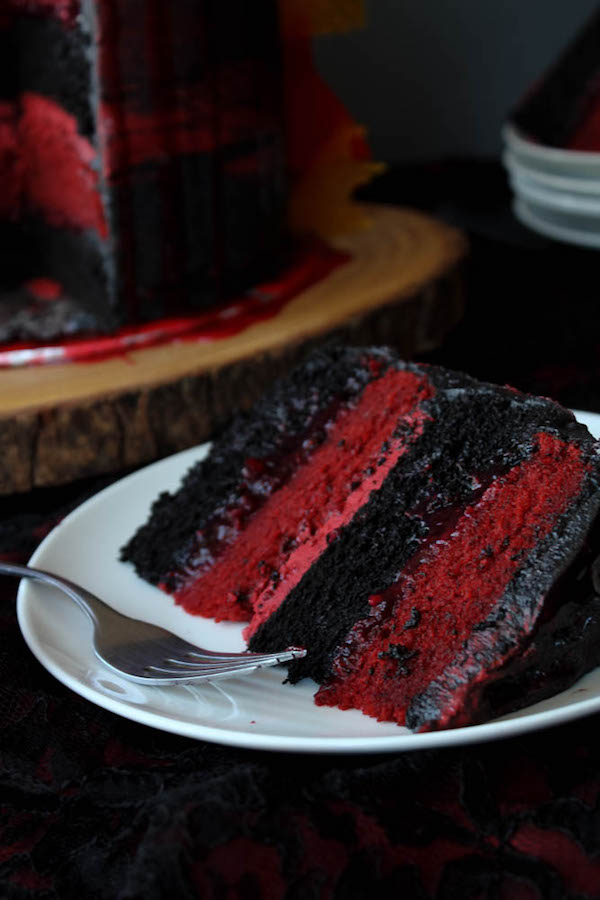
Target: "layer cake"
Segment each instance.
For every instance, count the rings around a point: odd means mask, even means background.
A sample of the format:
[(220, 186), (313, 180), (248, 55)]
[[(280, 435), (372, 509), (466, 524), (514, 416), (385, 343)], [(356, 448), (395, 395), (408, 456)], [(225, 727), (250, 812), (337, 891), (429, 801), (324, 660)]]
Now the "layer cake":
[(247, 623), (245, 634), (252, 650), (270, 651), (291, 645), (307, 647), (308, 655), (289, 666), (289, 681), (310, 677), (320, 685), (315, 702), (359, 710), (421, 731), (476, 723), (539, 700), (573, 683), (600, 660), (600, 598), (596, 595), (600, 466), (596, 442), (571, 414), (553, 402), (438, 368), (402, 362), (388, 349), (331, 348), (313, 355), (216, 440), (208, 457), (189, 471), (177, 492), (157, 498), (148, 521), (121, 552), (143, 578), (169, 592), (189, 613)]
[(66, 334), (109, 331), (122, 323), (139, 322), (207, 307), (269, 275), (283, 256), (286, 203), (280, 45), (276, 0), (255, 4), (234, 0), (4, 0), (0, 18), (0, 341), (47, 339)]

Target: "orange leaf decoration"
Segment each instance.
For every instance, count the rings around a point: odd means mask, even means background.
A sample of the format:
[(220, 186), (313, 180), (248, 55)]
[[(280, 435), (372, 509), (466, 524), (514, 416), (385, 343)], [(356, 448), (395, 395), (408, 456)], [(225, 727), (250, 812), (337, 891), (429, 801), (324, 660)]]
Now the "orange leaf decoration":
[(346, 31), (364, 25), (363, 0), (280, 0), (280, 14), (284, 54), (284, 85), (288, 166), (291, 178), (290, 225), (295, 232), (309, 232), (325, 239), (366, 226), (365, 215), (352, 198), (353, 191), (385, 167), (372, 160), (363, 127), (355, 122), (341, 102), (315, 69), (312, 52), (312, 38), (316, 34)]

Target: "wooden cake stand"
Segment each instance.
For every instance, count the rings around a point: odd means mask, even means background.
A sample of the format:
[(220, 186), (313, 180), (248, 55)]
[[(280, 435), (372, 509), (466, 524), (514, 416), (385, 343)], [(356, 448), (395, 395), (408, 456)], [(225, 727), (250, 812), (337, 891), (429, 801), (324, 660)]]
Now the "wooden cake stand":
[(368, 206), (369, 227), (331, 243), (352, 258), (294, 297), (270, 320), (255, 323), (238, 334), (207, 343), (175, 342), (147, 348), (104, 360), (13, 369), (0, 372), (0, 493), (5, 494), (68, 482), (81, 477), (120, 470), (164, 456), (208, 439), (237, 409), (248, 406), (274, 377), (283, 372), (309, 348), (334, 336), (351, 343), (387, 343), (396, 346), (407, 359), (436, 347), (462, 314), (459, 265), (466, 252), (466, 240), (460, 232), (413, 210)]

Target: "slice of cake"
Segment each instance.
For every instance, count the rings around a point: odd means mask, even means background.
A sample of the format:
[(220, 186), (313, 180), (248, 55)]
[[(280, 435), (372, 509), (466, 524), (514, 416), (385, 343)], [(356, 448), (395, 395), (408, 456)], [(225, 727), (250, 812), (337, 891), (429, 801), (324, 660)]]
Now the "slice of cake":
[(212, 305), (270, 275), (283, 256), (286, 206), (281, 53), (276, 0), (252, 4), (238, 0), (188, 0), (145, 2), (102, 0), (3, 0), (0, 15), (0, 341), (42, 339), (84, 331), (108, 331), (125, 322), (142, 322)]
[(237, 419), (215, 443), (208, 457), (189, 471), (177, 493), (159, 496), (148, 520), (123, 550), (122, 559), (133, 562), (139, 575), (167, 591), (192, 614), (245, 622), (250, 649), (268, 651), (291, 645), (307, 647), (308, 655), (290, 665), (290, 681), (309, 676), (320, 684), (316, 703), (358, 708), (375, 717), (426, 730), (478, 722), (545, 697), (572, 683), (600, 660), (600, 602), (594, 588), (596, 558), (600, 548), (595, 520), (600, 503), (598, 451), (588, 431), (556, 403), (440, 369), (402, 362), (388, 349), (337, 348), (317, 353), (272, 390), (251, 412)]

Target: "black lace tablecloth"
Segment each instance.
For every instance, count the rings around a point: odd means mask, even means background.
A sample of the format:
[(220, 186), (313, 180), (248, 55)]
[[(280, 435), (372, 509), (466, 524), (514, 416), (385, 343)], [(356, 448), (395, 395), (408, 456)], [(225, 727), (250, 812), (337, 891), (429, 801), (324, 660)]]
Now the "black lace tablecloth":
[[(317, 900), (378, 897), (519, 900), (600, 897), (600, 718), (595, 716), (525, 737), (469, 747), (384, 756), (306, 756), (244, 751), (198, 742), (137, 725), (94, 706), (56, 682), (26, 650), (15, 617), (15, 583), (0, 580), (0, 898), (105, 898), (111, 900), (174, 898)], [(464, 323), (430, 359), (553, 396), (568, 404), (600, 411), (598, 254), (551, 243), (521, 230), (509, 216), (504, 185), (496, 167), (449, 165), (389, 174), (374, 190), (383, 199), (417, 202), (468, 228), (474, 249), (466, 274), (468, 304)], [(66, 511), (106, 484), (107, 480), (0, 500), (0, 556), (22, 562)]]

